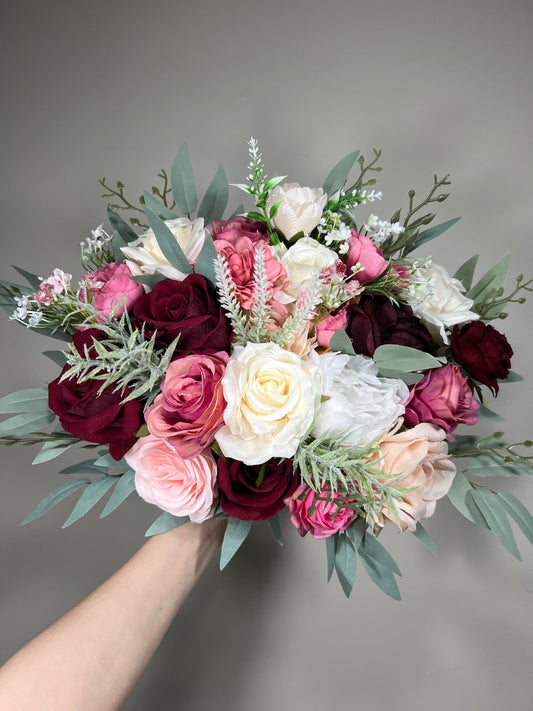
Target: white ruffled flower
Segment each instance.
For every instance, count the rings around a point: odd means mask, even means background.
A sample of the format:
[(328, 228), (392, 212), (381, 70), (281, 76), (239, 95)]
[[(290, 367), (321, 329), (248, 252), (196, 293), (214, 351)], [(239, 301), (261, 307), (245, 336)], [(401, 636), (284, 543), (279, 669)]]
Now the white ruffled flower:
[(272, 206), (281, 201), (277, 212), (271, 220), (272, 227), (281, 232), (289, 240), (300, 232), (307, 236), (319, 223), (328, 198), (321, 188), (314, 188), (302, 187), (297, 183), (288, 183), (274, 187), (269, 194), (266, 205), (268, 214)]
[(357, 448), (362, 448), (388, 431), (405, 411), (404, 405), (409, 395), (409, 391), (405, 383), (401, 380), (377, 377), (378, 370), (371, 358), (362, 355), (350, 356), (345, 354), (328, 352), (320, 355), (319, 360), (323, 381), (322, 395), (329, 398), (320, 404), (311, 435), (315, 437), (327, 434), (333, 437), (345, 437), (342, 443)]
[[(126, 258), (126, 263), (134, 274), (138, 275), (145, 274), (161, 274), (169, 279), (180, 281), (184, 280), (187, 275), (181, 272), (170, 264), (160, 249), (153, 231), (149, 229), (136, 240), (121, 248)], [(183, 251), (190, 264), (194, 265), (204, 243), (206, 235), (203, 218), (199, 218), (192, 221), (187, 218), (178, 218), (164, 221)]]
[(426, 326), (437, 343), (449, 344), (449, 338), (446, 331), (456, 325), (479, 319), (479, 315), (471, 310), (474, 302), (463, 295), (465, 290), (460, 281), (450, 276), (446, 269), (442, 266), (434, 263), (429, 259), (414, 268), (411, 279), (416, 282), (426, 284), (426, 288), (418, 292), (416, 297), (408, 300), (413, 312)]
[(222, 382), (224, 395), (227, 405), (224, 414), (225, 425), (218, 430), (215, 437), (224, 455), (251, 465), (261, 464), (274, 457), (290, 458), (294, 455), (300, 442), (312, 423), (320, 397), (321, 387), (321, 377), (319, 365), (311, 360), (304, 360), (297, 355), (287, 351), (272, 343), (249, 343), (245, 347), (237, 345), (228, 363)]

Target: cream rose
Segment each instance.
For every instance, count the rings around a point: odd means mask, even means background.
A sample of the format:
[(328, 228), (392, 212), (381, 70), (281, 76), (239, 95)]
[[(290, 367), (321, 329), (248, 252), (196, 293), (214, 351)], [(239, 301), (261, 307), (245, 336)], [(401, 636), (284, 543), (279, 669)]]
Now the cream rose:
[(215, 437), (224, 455), (251, 465), (261, 464), (274, 457), (290, 458), (294, 455), (301, 440), (312, 423), (321, 393), (321, 378), (319, 366), (311, 360), (304, 360), (272, 343), (248, 343), (245, 347), (237, 346), (227, 365), (222, 382), (224, 395), (227, 405), (224, 414), (225, 425), (218, 430)]
[(309, 234), (320, 222), (327, 200), (327, 196), (321, 188), (314, 188), (302, 187), (296, 183), (288, 183), (274, 187), (269, 194), (265, 208), (270, 212), (271, 207), (277, 203), (281, 203), (271, 222), (274, 228), (280, 231), (289, 240), (299, 233)]
[[(136, 240), (121, 249), (126, 257), (126, 262), (134, 274), (161, 274), (170, 279), (180, 281), (184, 280), (187, 275), (170, 265), (160, 248), (152, 229), (149, 229)], [(186, 218), (177, 218), (172, 220), (166, 220), (165, 223), (176, 239), (191, 265), (194, 265), (204, 243), (206, 234), (203, 217), (192, 221)]]
[(414, 313), (424, 324), (438, 343), (449, 344), (449, 339), (446, 329), (451, 329), (454, 325), (469, 322), (479, 318), (479, 314), (470, 310), (474, 302), (464, 296), (464, 288), (460, 281), (450, 276), (444, 267), (430, 261), (418, 267), (412, 272), (411, 280), (424, 283), (426, 287), (418, 299), (414, 299), (409, 301)]
[(283, 290), (294, 299), (298, 299), (298, 294), (310, 286), (312, 276), (323, 269), (331, 267), (339, 260), (335, 252), (322, 245), (312, 238), (304, 237), (299, 240), (286, 251), (278, 250), (277, 255), (285, 269), (290, 279), (290, 283)]

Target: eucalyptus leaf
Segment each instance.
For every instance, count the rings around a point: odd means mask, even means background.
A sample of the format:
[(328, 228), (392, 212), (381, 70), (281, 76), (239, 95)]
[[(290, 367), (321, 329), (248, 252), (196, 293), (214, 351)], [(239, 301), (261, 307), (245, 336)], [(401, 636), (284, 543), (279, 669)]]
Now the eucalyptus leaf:
[(114, 477), (104, 477), (94, 481), (88, 485), (80, 497), (70, 515), (64, 523), (62, 528), (68, 527), (87, 514), (101, 499), (115, 483)]
[(368, 527), (364, 519), (360, 517), (357, 517), (348, 528), (347, 532), (351, 539), (354, 544), (355, 549), (357, 552)]
[(19, 436), (42, 430), (54, 421), (56, 415), (50, 411), (41, 411), (34, 412), (25, 412), (10, 418), (0, 423), (0, 437), (15, 436)]
[(462, 264), (453, 276), (460, 281), (463, 286), (467, 291), (471, 288), (475, 271), (476, 266), (478, 261), (479, 255), (474, 255)]
[(436, 545), (419, 520), (416, 525), (416, 529), (412, 532), (414, 536), (420, 540), (434, 555), (438, 557), (438, 553)]
[(369, 541), (375, 540), (372, 536), (366, 535), (364, 538), (358, 551), (364, 567), (367, 573), (374, 583), (384, 592), (393, 599), (398, 600), (402, 599), (392, 569), (383, 565), (380, 558), (375, 556), (376, 550)]
[(467, 470), (475, 476), (529, 476), (533, 475), (533, 466), (526, 462), (515, 457), (509, 457), (508, 461), (503, 457), (497, 455), (489, 451), (486, 451), (477, 456), (471, 458), (467, 465)]
[(507, 550), (517, 559), (521, 560), (511, 527), (507, 518), (505, 507), (496, 494), (482, 487), (476, 488), (472, 492), (472, 496), (483, 515), (490, 529), (496, 536)]
[(508, 251), (498, 263), (488, 270), (474, 286), (470, 288), (466, 294), (467, 298), (472, 299), (475, 303), (482, 302), (493, 295), (497, 290), (504, 285), (507, 278), (510, 266), (510, 254)]
[(509, 371), (508, 377), (502, 380), (499, 380), (500, 383), (504, 383), (519, 382), (524, 381), (524, 377), (517, 373), (513, 371)]
[(334, 565), (341, 585), (346, 597), (349, 597), (354, 585), (357, 566), (357, 558), (355, 550), (352, 543), (346, 533), (342, 533), (338, 535), (336, 543), (335, 560)]
[(472, 522), (487, 528), (487, 524), (477, 506), (471, 510), (467, 505), (466, 500), (467, 496), (471, 493), (472, 487), (470, 483), (461, 471), (457, 471), (447, 495), (453, 506), (466, 518)]
[(327, 557), (327, 581), (329, 582), (335, 569), (335, 562), (337, 539), (339, 534), (335, 532), (335, 534), (326, 538), (325, 541)]
[(411, 385), (415, 384), (421, 380), (425, 376), (421, 373), (417, 373), (407, 372), (399, 370), (391, 370), (383, 368), (380, 368), (380, 375), (385, 378), (400, 379), (404, 381), (407, 385)]
[(111, 244), (113, 254), (113, 258), (116, 264), (120, 264), (124, 262), (125, 256), (121, 248), (128, 244), (122, 237), (119, 232), (115, 230), (112, 235)]
[(171, 184), (175, 202), (180, 211), (185, 215), (190, 217), (197, 207), (197, 198), (194, 174), (192, 168), (187, 145), (183, 143), (178, 151), (172, 166), (171, 173)]
[(222, 545), (220, 557), (220, 570), (224, 569), (229, 563), (248, 535), (252, 526), (252, 521), (244, 521), (229, 517)]
[(167, 279), (163, 274), (154, 273), (156, 274), (147, 274), (136, 276), (128, 277), (133, 281), (149, 286), (152, 289), (158, 282)]
[(378, 562), (384, 569), (388, 570), (397, 575), (401, 576), (400, 569), (392, 557), (373, 535), (366, 533), (362, 540), (358, 550), (360, 554), (364, 552)]
[(144, 206), (148, 207), (159, 217), (164, 220), (174, 220), (179, 217), (170, 209), (162, 203), (156, 198), (152, 194), (145, 191), (143, 194)]
[(509, 492), (499, 492), (498, 497), (502, 502), (507, 512), (515, 521), (524, 534), (533, 546), (533, 517), (527, 509), (514, 495)]
[(410, 372), (435, 368), (440, 368), (443, 364), (443, 359), (436, 358), (425, 352), (412, 348), (404, 346), (391, 344), (386, 344), (378, 347), (374, 352), (373, 359), (376, 365), (379, 369), (390, 370), (397, 370)]
[(17, 391), (0, 398), (0, 413), (18, 413), (41, 412), (45, 412), (49, 411), (48, 400), (48, 390), (44, 388), (30, 388)]
[(461, 218), (454, 218), (438, 225), (436, 225), (422, 232), (420, 232), (413, 244), (408, 246), (403, 252), (403, 256), (405, 256), (422, 245), (440, 236), (458, 222)]
[(323, 185), (324, 192), (330, 197), (336, 192), (344, 187), (349, 174), (359, 154), (359, 151), (354, 151), (339, 161), (333, 168), (328, 175)]
[(145, 537), (149, 537), (160, 534), (178, 527), (190, 520), (188, 516), (181, 517), (175, 516), (167, 512), (163, 512), (148, 529), (145, 534)]
[(51, 360), (57, 365), (62, 368), (66, 365), (67, 361), (67, 356), (65, 352), (61, 351), (44, 351), (43, 354)]
[(203, 218), (206, 224), (212, 222), (213, 219), (218, 220), (222, 219), (229, 199), (229, 188), (226, 174), (221, 163), (218, 167), (214, 177), (207, 190), (198, 210), (198, 216)]
[(32, 462), (33, 465), (40, 464), (52, 460), (68, 450), (74, 443), (71, 437), (70, 439), (59, 439), (45, 442)]
[(88, 459), (70, 466), (63, 469), (57, 473), (67, 475), (74, 474), (102, 474), (104, 470), (100, 467), (96, 465), (96, 459)]
[(356, 355), (353, 345), (350, 338), (345, 330), (339, 330), (333, 334), (330, 340), (329, 346), (331, 351), (343, 353), (349, 355)]
[(139, 238), (138, 236), (132, 228), (124, 221), (122, 217), (109, 206), (107, 208), (107, 213), (110, 224), (114, 231), (118, 233), (125, 245)]
[(480, 408), (476, 411), (480, 419), (490, 420), (495, 421), (505, 421), (506, 418), (491, 410), (482, 403), (480, 403)]
[(90, 479), (78, 479), (65, 482), (52, 491), (48, 496), (43, 499), (33, 511), (22, 521), (21, 525), (25, 525), (38, 518), (48, 512), (51, 508), (76, 491), (90, 483)]
[(41, 278), (36, 275), (21, 268), (17, 267), (13, 265), (13, 268), (22, 276), (26, 279), (32, 288), (36, 291), (38, 290), (42, 281)]
[(483, 513), (479, 507), (477, 502), (473, 495), (474, 487), (471, 487), (470, 491), (467, 492), (465, 498), (465, 504), (471, 515), (473, 520), (479, 525), (490, 530), (490, 526), (484, 516)]
[(153, 231), (159, 247), (170, 264), (182, 273), (186, 275), (192, 273), (192, 268), (179, 243), (176, 238), (168, 227), (147, 205), (144, 212)]
[(215, 262), (217, 254), (212, 237), (210, 235), (206, 235), (205, 241), (199, 254), (195, 266), (195, 272), (200, 274), (206, 278), (211, 284), (216, 285), (216, 281)]
[(269, 526), (277, 543), (283, 548), (283, 543), (279, 518), (277, 514), (272, 517), (268, 519)]

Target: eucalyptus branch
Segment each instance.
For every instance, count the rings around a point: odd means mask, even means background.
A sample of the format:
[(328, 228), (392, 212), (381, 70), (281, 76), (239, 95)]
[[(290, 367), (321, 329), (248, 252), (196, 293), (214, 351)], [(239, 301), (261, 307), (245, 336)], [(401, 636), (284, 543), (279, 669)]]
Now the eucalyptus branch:
[(139, 212), (144, 213), (143, 209), (135, 205), (126, 198), (124, 191), (124, 184), (120, 181), (116, 181), (116, 188), (114, 188), (106, 182), (106, 177), (98, 179), (99, 184), (108, 192), (102, 194), (101, 197), (106, 198), (115, 198), (120, 200), (124, 204), (111, 204), (111, 207), (116, 210), (133, 210)]
[(377, 165), (382, 153), (381, 149), (379, 150), (373, 149), (374, 155), (374, 159), (365, 166), (365, 159), (363, 155), (359, 156), (358, 161), (360, 168), (360, 173), (355, 183), (344, 191), (347, 194), (351, 193), (355, 191), (360, 192), (361, 189), (367, 186), (376, 185), (377, 179), (375, 178), (371, 178), (365, 181), (365, 177), (368, 172), (382, 172), (382, 167)]
[[(449, 195), (449, 193), (442, 193), (435, 196), (435, 193), (444, 186), (450, 185), (449, 174), (438, 180), (437, 175), (434, 175), (434, 183), (426, 198), (417, 205), (413, 205), (414, 198), (416, 193), (414, 189), (409, 190), (408, 194), (409, 198), (409, 204), (407, 216), (404, 221), (403, 226), (407, 229), (410, 225), (411, 218), (424, 207), (429, 204), (435, 202), (443, 202)], [(391, 219), (391, 223), (396, 220)]]
[[(7, 446), (18, 444), (25, 446), (31, 446), (44, 443), (58, 441), (69, 441), (74, 444), (84, 441), (82, 439), (65, 432), (53, 432), (49, 433), (37, 431), (27, 435), (16, 436), (12, 435), (0, 437), (0, 444)], [(94, 444), (95, 447), (102, 446), (98, 444)]]
[(509, 303), (513, 303), (524, 304), (526, 301), (526, 297), (513, 298), (522, 290), (533, 293), (533, 278), (523, 283), (524, 276), (521, 274), (516, 277), (516, 284), (513, 290), (509, 295), (505, 296), (503, 287), (497, 290), (492, 297), (487, 299), (481, 303), (476, 303), (474, 306), (475, 311), (479, 314), (481, 319), (488, 321), (498, 319), (506, 319), (508, 314), (500, 310)]

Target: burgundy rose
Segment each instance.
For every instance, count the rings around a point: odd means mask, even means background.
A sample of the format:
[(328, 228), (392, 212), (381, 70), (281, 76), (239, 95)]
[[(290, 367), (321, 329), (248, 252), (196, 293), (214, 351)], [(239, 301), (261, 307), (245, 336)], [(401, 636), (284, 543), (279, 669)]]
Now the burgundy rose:
[[(135, 434), (142, 423), (142, 405), (134, 399), (122, 405), (121, 400), (129, 394), (127, 389), (122, 396), (120, 391), (115, 392), (113, 386), (108, 387), (98, 396), (98, 391), (102, 384), (100, 380), (89, 380), (81, 382), (74, 378), (60, 381), (61, 377), (70, 367), (65, 365), (60, 376), (49, 384), (49, 407), (58, 416), (64, 430), (88, 442), (108, 444), (110, 453), (114, 459), (119, 460), (136, 442)], [(90, 350), (93, 343), (93, 336), (100, 341), (106, 335), (94, 328), (73, 335), (73, 342), (78, 352), (83, 353), (85, 345)]]
[(291, 496), (298, 485), (298, 476), (294, 474), (292, 460), (288, 459), (272, 459), (261, 465), (249, 466), (237, 460), (219, 458), (218, 463), (218, 482), (221, 508), (229, 515), (242, 520), (265, 520), (271, 517), (284, 508), (284, 499)]
[(348, 326), (346, 330), (352, 341), (356, 353), (371, 356), (380, 345), (387, 344), (401, 345), (429, 352), (434, 350), (434, 342), (429, 332), (423, 324), (414, 316), (410, 307), (402, 304), (394, 306), (386, 296), (376, 296), (368, 298), (363, 297), (358, 304), (350, 304), (348, 310)]
[(467, 372), (473, 379), (488, 386), (496, 396), (499, 390), (498, 379), (503, 380), (508, 377), (513, 351), (505, 336), (490, 325), (477, 320), (460, 327), (455, 325), (451, 335), (451, 349), (454, 358)]
[(179, 334), (180, 336), (175, 353), (179, 355), (200, 354), (211, 354), (221, 350), (229, 351), (231, 336), (230, 324), (206, 279), (198, 274), (192, 274), (180, 282), (172, 280), (162, 280), (155, 285), (151, 292), (140, 297), (134, 304), (134, 323), (139, 330), (144, 325), (144, 332), (147, 340), (157, 331), (156, 344), (159, 348), (167, 348)]

